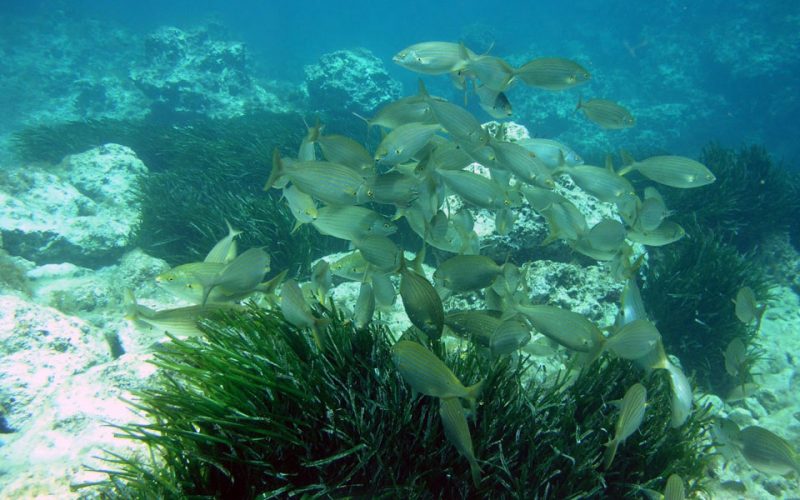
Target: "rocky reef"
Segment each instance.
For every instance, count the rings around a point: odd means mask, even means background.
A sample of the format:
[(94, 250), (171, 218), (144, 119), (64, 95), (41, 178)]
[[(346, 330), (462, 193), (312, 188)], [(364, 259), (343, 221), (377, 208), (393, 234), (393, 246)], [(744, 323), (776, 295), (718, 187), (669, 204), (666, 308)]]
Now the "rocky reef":
[(305, 67), (306, 78), (304, 84), (307, 90), (309, 108), (319, 112), (342, 113), (355, 112), (366, 116), (386, 102), (398, 99), (402, 91), (401, 85), (388, 74), (383, 62), (367, 49), (360, 48), (351, 50), (341, 50), (322, 55), (317, 63)]
[(207, 27), (185, 31), (172, 27), (164, 27), (147, 37), (144, 43), (144, 59), (141, 65), (131, 69), (131, 77), (137, 86), (151, 102), (151, 112), (160, 115), (199, 115), (217, 118), (238, 116), (255, 110), (285, 111), (284, 105), (278, 97), (261, 87), (252, 77), (249, 71), (246, 48), (243, 43), (219, 40)]
[(91, 267), (106, 265), (118, 259), (131, 243), (140, 220), (139, 206), (136, 196), (137, 184), (148, 171), (132, 150), (124, 146), (109, 144), (83, 153), (70, 156), (54, 168), (27, 166), (6, 170), (3, 174), (4, 180), (0, 198), (0, 202), (4, 215), (0, 224), (5, 247), (11, 253), (41, 264), (66, 262)]

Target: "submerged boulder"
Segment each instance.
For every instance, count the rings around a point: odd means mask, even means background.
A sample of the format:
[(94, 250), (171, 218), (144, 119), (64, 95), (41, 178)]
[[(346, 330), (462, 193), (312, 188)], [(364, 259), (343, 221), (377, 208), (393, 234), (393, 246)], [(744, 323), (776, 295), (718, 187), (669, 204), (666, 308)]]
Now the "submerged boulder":
[(310, 109), (325, 110), (336, 112), (354, 112), (368, 116), (384, 103), (399, 99), (402, 93), (402, 85), (389, 75), (382, 61), (367, 49), (359, 48), (351, 50), (341, 50), (323, 55), (317, 64), (305, 66), (306, 79), (305, 84), (308, 92)]
[(11, 254), (21, 256), (38, 264), (69, 262), (78, 265), (94, 268), (111, 263), (123, 253), (131, 244), (140, 220), (140, 208), (136, 193), (137, 183), (149, 171), (132, 150), (124, 146), (108, 144), (83, 153), (69, 156), (55, 169), (33, 166), (17, 167), (0, 192), (0, 205), (4, 214), (0, 224), (5, 249)]
[(186, 31), (173, 27), (163, 27), (145, 39), (145, 55), (143, 64), (130, 70), (131, 77), (137, 86), (152, 102), (151, 111), (158, 115), (201, 115), (216, 118), (228, 118), (241, 115), (253, 110), (285, 111), (277, 96), (269, 92), (256, 83), (249, 72), (246, 46), (242, 43), (222, 40), (207, 27)]

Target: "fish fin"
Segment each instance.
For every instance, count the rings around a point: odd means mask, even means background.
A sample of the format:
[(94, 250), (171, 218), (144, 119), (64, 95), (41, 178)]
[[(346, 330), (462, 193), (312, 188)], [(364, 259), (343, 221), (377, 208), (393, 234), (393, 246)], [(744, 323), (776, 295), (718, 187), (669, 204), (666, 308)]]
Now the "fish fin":
[[(427, 247), (425, 239), (423, 237), (422, 244), (420, 249), (415, 256), (412, 262), (412, 268), (421, 275), (424, 276), (423, 264), (426, 254)], [(401, 256), (401, 260), (405, 259)]]
[(484, 379), (479, 382), (471, 386), (467, 387), (466, 388), (468, 402), (469, 401), (473, 407), (481, 392), (486, 381), (486, 379)]
[(470, 464), (470, 471), (473, 483), (475, 487), (478, 487), (480, 483), (480, 479), (481, 471), (480, 467), (477, 462), (473, 457), (469, 462)]
[(324, 332), (331, 322), (330, 318), (316, 318), (313, 325), (311, 329), (314, 340), (316, 345), (319, 350), (323, 350), (328, 344), (325, 337)]
[(284, 168), (281, 160), (280, 153), (277, 147), (273, 150), (272, 161), (272, 169), (270, 173), (269, 177), (263, 189), (264, 191), (268, 191), (277, 181), (284, 173)]
[(430, 99), (430, 95), (427, 90), (423, 80), (420, 77), (418, 80), (418, 92), (419, 96), (425, 99)]
[(606, 446), (607, 447), (604, 453), (604, 457), (603, 464), (604, 469), (609, 469), (614, 458), (616, 454), (617, 449), (619, 442), (613, 439), (607, 443)]
[(575, 110), (576, 112), (583, 107), (582, 94), (579, 94), (579, 100), (576, 106)]
[(135, 296), (133, 292), (130, 288), (125, 288), (123, 292), (123, 303), (125, 310), (125, 318), (129, 320), (136, 320), (138, 316), (138, 305)]
[(605, 165), (606, 169), (612, 173), (616, 173), (615, 170), (613, 162), (613, 158), (611, 154), (609, 153), (610, 154), (606, 154), (605, 161)]

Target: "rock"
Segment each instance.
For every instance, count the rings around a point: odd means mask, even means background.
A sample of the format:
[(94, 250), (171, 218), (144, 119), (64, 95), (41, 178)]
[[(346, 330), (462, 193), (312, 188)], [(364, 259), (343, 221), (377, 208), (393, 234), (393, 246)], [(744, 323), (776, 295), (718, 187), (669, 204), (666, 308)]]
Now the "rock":
[(94, 365), (108, 360), (107, 348), (101, 333), (80, 319), (66, 316), (54, 309), (31, 303), (17, 297), (5, 295), (0, 297), (0, 356), (3, 360), (0, 370), (0, 403), (9, 410), (7, 417), (12, 427), (23, 428), (35, 414), (29, 407), (32, 401), (43, 394), (53, 392), (72, 375), (84, 372)]
[(67, 262), (94, 268), (113, 262), (131, 243), (140, 219), (140, 209), (136, 194), (136, 186), (148, 170), (131, 149), (116, 144), (107, 144), (83, 153), (68, 157), (55, 169), (31, 166), (17, 168), (9, 177), (14, 182), (8, 182), (0, 195), (0, 206), (5, 214), (0, 223), (5, 249), (9, 252), (40, 264)]
[(131, 77), (141, 91), (152, 100), (151, 112), (160, 115), (201, 115), (214, 118), (227, 118), (241, 115), (254, 110), (286, 111), (276, 95), (270, 93), (256, 83), (249, 73), (246, 48), (244, 43), (218, 40), (208, 27), (186, 31), (173, 27), (163, 27), (146, 38), (143, 64), (130, 70)]
[(351, 50), (341, 50), (323, 55), (317, 64), (305, 66), (305, 81), (311, 109), (345, 113), (354, 112), (366, 116), (372, 115), (376, 109), (386, 102), (399, 99), (402, 92), (402, 85), (390, 77), (382, 61), (365, 48)]

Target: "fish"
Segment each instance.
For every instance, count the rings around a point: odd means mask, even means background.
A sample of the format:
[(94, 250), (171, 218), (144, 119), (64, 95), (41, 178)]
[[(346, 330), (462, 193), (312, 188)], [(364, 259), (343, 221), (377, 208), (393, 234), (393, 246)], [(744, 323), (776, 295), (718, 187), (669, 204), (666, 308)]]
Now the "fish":
[(365, 328), (371, 323), (374, 313), (376, 305), (376, 301), (372, 286), (369, 282), (362, 282), (360, 287), (359, 294), (354, 307), (353, 322), (354, 326), (360, 330)]
[(469, 111), (455, 104), (445, 101), (441, 101), (431, 98), (425, 88), (424, 83), (419, 80), (420, 94), (425, 96), (435, 119), (454, 141), (465, 147), (470, 151), (486, 145), (489, 141), (489, 134)]
[(504, 208), (513, 205), (513, 200), (509, 197), (507, 192), (498, 184), (492, 180), (479, 174), (461, 170), (455, 171), (444, 170), (438, 172), (439, 176), (443, 179), (448, 188), (457, 194), (465, 201), (481, 208)]
[(627, 238), (634, 242), (649, 246), (663, 246), (679, 240), (685, 236), (685, 231), (682, 226), (674, 222), (665, 219), (655, 230), (645, 232), (633, 228), (627, 232)]
[(512, 228), (516, 219), (516, 212), (509, 208), (497, 209), (495, 216), (495, 229), (498, 234), (503, 235), (508, 235)]
[(676, 474), (672, 474), (668, 477), (664, 491), (664, 500), (682, 500), (686, 498), (685, 490), (685, 486), (682, 478)]
[(330, 264), (331, 273), (335, 276), (352, 281), (362, 281), (369, 270), (369, 264), (358, 250), (354, 250)]
[(743, 400), (754, 395), (760, 387), (758, 384), (751, 382), (745, 382), (747, 383), (738, 384), (732, 389), (729, 392), (724, 399), (726, 403), (731, 403)]
[(386, 236), (380, 235), (369, 235), (352, 240), (353, 244), (361, 253), (365, 260), (371, 264), (380, 273), (395, 272), (399, 269), (400, 261), (403, 257), (400, 248), (390, 239)]
[(732, 340), (728, 345), (724, 353), (724, 361), (726, 372), (732, 377), (738, 377), (744, 374), (743, 370), (746, 366), (747, 358), (746, 347), (743, 341), (737, 337)]
[(282, 313), (286, 321), (298, 328), (304, 329), (307, 328), (311, 330), (314, 341), (318, 349), (322, 349), (327, 345), (323, 337), (324, 330), (331, 321), (327, 318), (317, 318), (312, 312), (299, 285), (293, 278), (284, 282), (281, 288), (280, 307)]
[(242, 233), (242, 231), (234, 229), (226, 219), (226, 224), (228, 228), (228, 235), (218, 241), (208, 253), (204, 259), (204, 262), (221, 263), (228, 263), (234, 259), (237, 254), (236, 237)]
[(500, 311), (476, 310), (464, 310), (462, 311), (454, 311), (448, 312), (445, 316), (445, 323), (450, 330), (457, 335), (471, 340), (476, 344), (483, 347), (489, 347), (493, 335), (502, 322)]
[(220, 312), (245, 309), (237, 304), (219, 303), (211, 303), (204, 305), (196, 305), (160, 310), (154, 310), (148, 307), (138, 304), (134, 295), (130, 289), (124, 291), (125, 318), (133, 323), (139, 328), (158, 331), (163, 333), (167, 332), (174, 336), (180, 336), (193, 337), (203, 335), (197, 323), (202, 319), (208, 318)]
[(621, 297), (620, 312), (617, 321), (617, 326), (620, 327), (637, 320), (646, 320), (647, 316), (640, 290), (636, 281), (635, 277), (629, 277), (623, 289)]
[(309, 223), (316, 219), (318, 215), (318, 209), (315, 201), (311, 196), (301, 191), (293, 184), (289, 184), (283, 188), (283, 196), (286, 200), (291, 212), (297, 221), (293, 231), (297, 230), (302, 224)]
[(613, 336), (609, 337), (605, 343), (605, 348), (613, 353), (617, 356), (624, 359), (634, 360), (643, 357), (655, 349), (658, 341), (661, 339), (661, 335), (655, 326), (646, 319), (636, 319), (617, 330)]
[(393, 60), (396, 64), (415, 72), (434, 75), (456, 72), (466, 68), (469, 61), (477, 55), (465, 47), (463, 43), (433, 41), (414, 44), (403, 49), (393, 56)]
[(406, 340), (400, 340), (392, 346), (392, 359), (401, 376), (412, 388), (415, 392), (430, 396), (441, 398), (460, 398), (466, 400), (473, 408), (483, 386), (484, 380), (466, 388), (453, 373), (433, 352), (417, 342)]
[(366, 202), (366, 179), (350, 167), (325, 161), (302, 161), (294, 162), (288, 165), (282, 161), (276, 148), (273, 158), (273, 167), (269, 178), (265, 186), (265, 190), (273, 186), (277, 179), (285, 176), (303, 192), (326, 204), (335, 205), (352, 205)]
[(421, 180), (412, 175), (403, 173), (396, 171), (390, 171), (384, 174), (378, 175), (370, 182), (368, 189), (367, 194), (372, 201), (383, 204), (391, 204), (399, 206), (408, 206), (419, 197)]
[(492, 117), (496, 119), (505, 119), (510, 117), (513, 113), (513, 107), (506, 94), (489, 88), (483, 85), (475, 87), (475, 92), (478, 97), (481, 108), (485, 111)]
[(540, 138), (525, 138), (517, 141), (518, 144), (530, 151), (550, 169), (555, 169), (562, 166), (573, 167), (584, 163), (582, 157), (569, 147), (555, 140)]
[(688, 379), (681, 369), (670, 362), (666, 355), (662, 342), (659, 339), (655, 348), (651, 353), (636, 361), (649, 369), (663, 369), (667, 371), (669, 378), (672, 395), (671, 402), (671, 418), (670, 425), (674, 428), (680, 427), (688, 418), (692, 411), (693, 399), (693, 395), (691, 385)]
[(637, 430), (641, 424), (645, 413), (647, 394), (645, 387), (637, 383), (630, 387), (626, 392), (621, 402), (619, 415), (616, 422), (614, 436), (606, 445), (607, 448), (604, 454), (604, 468), (608, 469), (613, 461), (619, 444), (623, 442)]
[(468, 460), (473, 484), (477, 487), (480, 482), (480, 475), (481, 471), (474, 453), (471, 435), (463, 406), (458, 398), (441, 398), (439, 404), (439, 412), (444, 431), (446, 437), (459, 453)]
[(325, 125), (321, 125), (318, 117), (314, 126), (308, 126), (306, 123), (307, 130), (306, 134), (302, 140), (298, 152), (298, 160), (303, 161), (312, 161), (316, 160), (316, 147), (315, 145)]
[(645, 194), (644, 199), (637, 208), (636, 213), (636, 226), (645, 232), (652, 231), (658, 228), (666, 217), (668, 212), (664, 200), (655, 188), (648, 186), (645, 190)]
[(498, 265), (490, 257), (479, 255), (457, 255), (442, 262), (434, 273), (433, 276), (437, 283), (455, 292), (465, 292), (483, 289), (491, 285), (503, 271), (503, 266)]
[(336, 206), (330, 205), (322, 207), (318, 210), (318, 216), (311, 223), (320, 233), (342, 239), (352, 241), (372, 235), (389, 236), (397, 230), (397, 226), (392, 222), (378, 213), (365, 207), (355, 206)]
[(531, 340), (531, 331), (528, 325), (517, 319), (511, 318), (502, 322), (493, 333), (490, 338), (489, 345), (492, 355), (496, 357), (508, 355), (526, 345)]
[(605, 129), (623, 129), (633, 127), (636, 123), (635, 119), (628, 109), (613, 101), (604, 99), (592, 99), (588, 101), (584, 101), (580, 98), (575, 110), (582, 110), (587, 118), (601, 127)]
[(583, 254), (600, 261), (606, 261), (614, 259), (620, 252), (625, 244), (626, 231), (623, 225), (618, 221), (610, 219), (603, 219), (590, 229), (587, 233), (579, 235), (577, 240), (572, 245), (573, 249)]
[(348, 137), (340, 135), (321, 135), (317, 140), (324, 157), (328, 161), (337, 164), (344, 165), (351, 168), (364, 177), (369, 177), (374, 175), (374, 162), (373, 158), (363, 145)]
[(480, 81), (482, 87), (498, 92), (503, 92), (509, 88), (515, 76), (515, 70), (506, 61), (499, 57), (487, 55), (470, 58), (466, 66), (466, 70), (472, 74)]
[(743, 324), (748, 324), (756, 320), (760, 321), (760, 319), (763, 313), (763, 308), (759, 307), (754, 292), (750, 287), (744, 286), (738, 290), (736, 298), (734, 301), (735, 307), (735, 315)]
[(598, 354), (601, 350), (605, 341), (605, 337), (597, 326), (580, 314), (557, 307), (545, 305), (520, 305), (515, 305), (515, 310), (524, 316), (532, 325), (540, 333), (569, 349), (580, 352)]
[(561, 58), (543, 57), (534, 59), (517, 68), (515, 72), (515, 77), (527, 85), (550, 90), (563, 90), (587, 82), (591, 77), (589, 71), (579, 64), (571, 60)]
[(397, 127), (385, 136), (377, 148), (374, 157), (375, 161), (382, 164), (396, 165), (408, 161), (425, 146), (426, 146), (433, 136), (441, 127), (437, 124), (413, 123), (407, 123)]
[(800, 464), (797, 453), (787, 441), (767, 429), (757, 426), (749, 426), (742, 429), (737, 437), (736, 443), (741, 453), (750, 465), (756, 469), (767, 474), (785, 475), (792, 471), (800, 473)]
[(515, 143), (500, 141), (492, 142), (492, 147), (495, 152), (497, 163), (507, 169), (525, 183), (548, 189), (553, 189), (555, 185), (549, 170), (546, 165), (542, 162), (532, 153), (520, 145)]
[[(368, 127), (368, 133), (372, 126), (377, 126), (392, 129), (404, 124), (416, 122), (428, 124), (432, 124), (436, 123), (429, 106), (427, 99), (421, 96), (416, 95), (406, 97), (399, 100), (388, 103), (379, 109), (377, 113), (371, 118), (366, 118), (354, 112), (354, 114), (366, 122)], [(432, 95), (431, 99), (442, 99)]]
[(318, 302), (325, 304), (327, 295), (333, 284), (330, 265), (325, 259), (320, 259), (311, 267), (310, 282), (311, 288), (314, 296)]
[(262, 248), (258, 247), (246, 250), (213, 276), (197, 276), (203, 290), (201, 304), (205, 305), (211, 292), (216, 288), (224, 290), (226, 294), (232, 295), (242, 293), (247, 293), (256, 289), (269, 269), (270, 257)]
[(712, 172), (703, 164), (687, 157), (666, 155), (650, 157), (644, 160), (632, 163), (620, 170), (619, 174), (623, 175), (630, 171), (635, 170), (654, 182), (677, 188), (692, 188), (701, 187), (713, 183), (716, 179)]
[(581, 165), (572, 167), (562, 167), (555, 170), (555, 173), (566, 173), (580, 188), (601, 201), (612, 203), (616, 202), (626, 195), (634, 194), (635, 191), (631, 183), (626, 179), (604, 168), (587, 165)]
[(396, 301), (397, 293), (389, 275), (387, 274), (374, 273), (371, 277), (371, 280), (377, 306), (387, 308), (392, 307)]
[(411, 323), (433, 340), (440, 339), (444, 325), (444, 312), (441, 299), (431, 283), (422, 275), (413, 270), (408, 268), (405, 262), (405, 258), (401, 257), (400, 275), (401, 273), (400, 292), (404, 309)]

